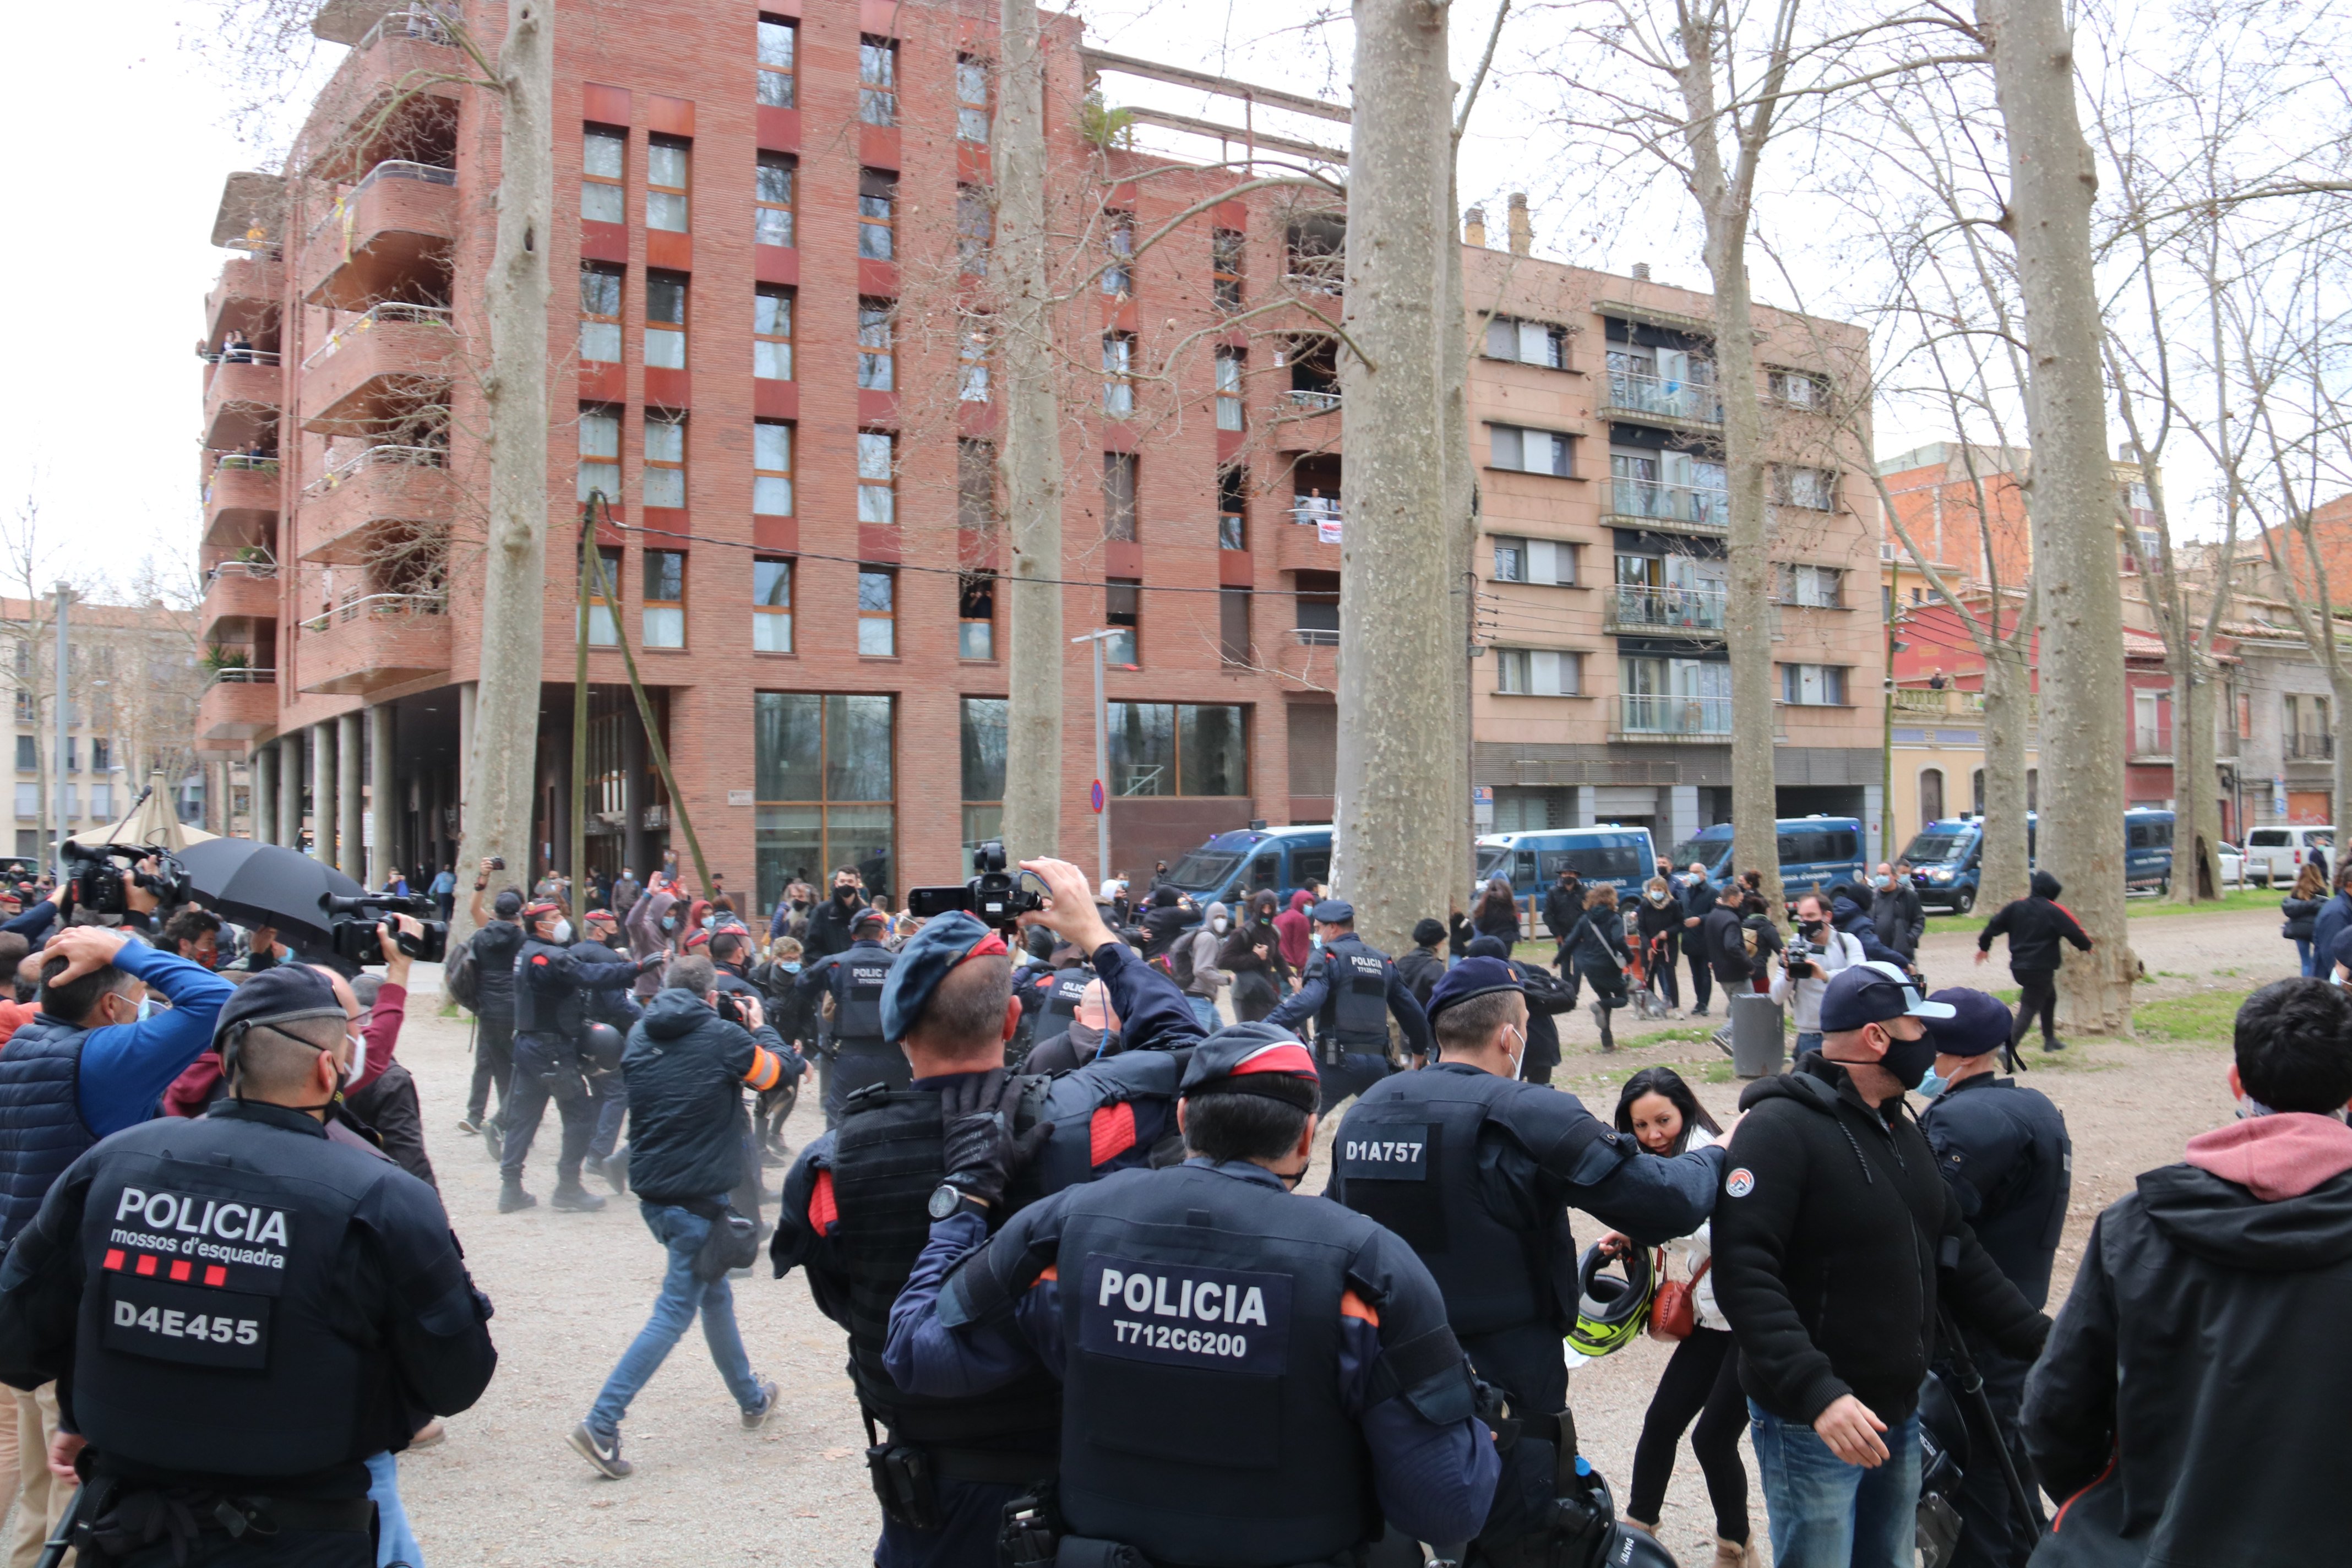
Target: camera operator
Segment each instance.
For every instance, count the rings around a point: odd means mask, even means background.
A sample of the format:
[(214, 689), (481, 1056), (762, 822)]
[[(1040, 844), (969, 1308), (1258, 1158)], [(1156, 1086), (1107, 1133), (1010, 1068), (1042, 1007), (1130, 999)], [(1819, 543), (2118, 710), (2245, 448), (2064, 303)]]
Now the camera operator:
[(821, 1100), (828, 1129), (839, 1123), (843, 1102), (851, 1093), (876, 1082), (903, 1089), (908, 1080), (905, 1058), (887, 1044), (883, 1030), (882, 998), (898, 957), (883, 944), (889, 921), (885, 912), (868, 906), (858, 910), (849, 923), (854, 940), (845, 950), (827, 953), (804, 966), (795, 987), (804, 996), (830, 995), (834, 1008), (820, 1061)]
[[(472, 907), (479, 927), (468, 939), (476, 976), (474, 1064), (466, 1114), (457, 1125), (462, 1132), (481, 1132), (492, 1159), (500, 1158), (513, 1071), (513, 1041), (515, 1013), (515, 959), (526, 934), (518, 921), (523, 900), (518, 889), (501, 889), (491, 904), (492, 919), (480, 921), (482, 897), (490, 867), (487, 858), (474, 889)], [(487, 1114), (493, 1085), (499, 1108), (495, 1119)]]
[(425, 1149), (420, 1102), (413, 1074), (394, 1058), (403, 1024), (412, 961), (398, 944), (398, 933), (404, 932), (414, 940), (423, 936), (423, 923), (409, 915), (395, 915), (379, 926), (378, 937), (385, 968), (382, 977), (364, 973), (350, 981), (355, 997), (369, 1011), (362, 1032), (367, 1059), (345, 1090), (345, 1103), (352, 1114), (376, 1131), (386, 1152), (410, 1174), (438, 1189)]
[(1771, 967), (1770, 995), (1775, 1002), (1791, 1008), (1796, 1032), (1795, 1053), (1798, 1057), (1822, 1048), (1821, 1002), (1832, 975), (1865, 961), (1864, 948), (1857, 938), (1835, 927), (1822, 894), (1806, 893), (1796, 901), (1797, 933)]
[(620, 1455), (619, 1426), (632, 1402), (699, 1312), (714, 1362), (738, 1405), (743, 1428), (757, 1431), (776, 1408), (777, 1385), (752, 1373), (737, 1326), (727, 1269), (701, 1258), (714, 1226), (730, 1223), (729, 1194), (745, 1179), (742, 1089), (766, 1090), (800, 1068), (777, 1034), (764, 1024), (756, 996), (731, 995), (728, 1005), (742, 1013), (742, 1025), (729, 1019), (709, 959), (688, 953), (669, 964), (663, 986), (631, 1031), (622, 1066), (633, 1117), (632, 1167), (643, 1218), (668, 1255), (663, 1283), (651, 1317), (608, 1377), (587, 1416), (570, 1432), (568, 1441), (602, 1473), (617, 1479), (634, 1469)]
[(546, 900), (526, 906), (520, 912), (526, 936), (515, 957), (515, 1063), (501, 1161), (500, 1213), (532, 1207), (538, 1200), (521, 1186), (524, 1163), (551, 1098), (557, 1103), (562, 1132), (551, 1207), (592, 1213), (605, 1202), (580, 1185), (580, 1169), (593, 1139), (596, 1111), (583, 1079), (580, 1055), (588, 1021), (582, 993), (610, 984), (626, 984), (635, 978), (637, 964), (593, 943), (572, 945), (571, 924), (556, 902)]
[[(590, 1098), (595, 1108), (595, 1130), (583, 1167), (605, 1179), (618, 1194), (626, 1190), (628, 1154), (618, 1143), (629, 1106), (625, 1076), (616, 1059), (608, 1065), (591, 1052), (587, 1079)], [(614, 971), (607, 964), (596, 970), (601, 984), (583, 992), (583, 1005), (590, 1024), (604, 1024), (625, 1037), (643, 1014), (632, 992), (640, 969), (632, 958), (625, 979), (613, 980)], [(584, 943), (594, 943), (614, 952), (619, 923), (610, 910), (596, 908), (583, 914)]]

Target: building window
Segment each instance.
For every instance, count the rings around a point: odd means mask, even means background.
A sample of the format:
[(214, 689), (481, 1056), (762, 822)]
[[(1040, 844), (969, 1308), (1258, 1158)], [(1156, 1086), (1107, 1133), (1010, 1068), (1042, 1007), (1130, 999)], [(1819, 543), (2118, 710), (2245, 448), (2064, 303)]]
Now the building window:
[(1493, 541), (1493, 580), (1505, 583), (1524, 583), (1528, 582), (1527, 541), (1515, 537), (1496, 536)]
[(958, 132), (959, 140), (984, 145), (990, 141), (991, 122), (990, 73), (987, 62), (967, 56), (958, 56), (956, 70), (956, 84), (959, 105)]
[(1244, 428), (1243, 395), (1244, 350), (1219, 347), (1215, 352), (1214, 367), (1216, 400), (1216, 427), (1221, 430), (1240, 431)]
[(995, 487), (996, 451), (992, 443), (973, 439), (958, 440), (958, 527), (983, 533), (993, 529), (999, 521)]
[(777, 421), (759, 421), (754, 424), (754, 466), (753, 512), (758, 515), (783, 517), (793, 516), (794, 505), (793, 468), (793, 426)]
[(39, 820), (42, 816), (39, 784), (18, 784), (16, 790), (16, 816), (21, 820)]
[(644, 342), (644, 363), (650, 368), (687, 370), (687, 331), (688, 280), (684, 274), (649, 269), (646, 275), (646, 326)]
[(1104, 658), (1108, 664), (1131, 668), (1139, 667), (1140, 580), (1130, 578), (1108, 578), (1105, 589), (1105, 625), (1120, 634), (1104, 640)]
[(963, 275), (984, 278), (987, 271), (989, 253), (992, 245), (994, 213), (987, 192), (976, 186), (958, 185), (956, 218), (959, 268)]
[(1132, 378), (1136, 341), (1132, 334), (1113, 332), (1105, 334), (1102, 341), (1103, 403), (1105, 414), (1114, 417), (1127, 417), (1134, 412), (1134, 389)]
[(860, 567), (857, 584), (858, 616), (858, 654), (863, 657), (894, 657), (896, 653), (895, 634), (895, 572), (888, 569)]
[(1487, 322), (1485, 357), (1558, 369), (1567, 368), (1567, 334), (1564, 329), (1548, 323), (1496, 316)]
[(1219, 594), (1221, 660), (1227, 665), (1246, 666), (1253, 662), (1250, 621), (1251, 589), (1223, 586)]
[(864, 123), (882, 127), (897, 125), (897, 43), (885, 38), (861, 36), (859, 118)]
[(1113, 452), (1103, 454), (1104, 538), (1133, 543), (1138, 538), (1137, 482), (1138, 460), (1133, 453)]
[(888, 261), (894, 259), (894, 236), (897, 177), (887, 170), (865, 169), (860, 172), (859, 216), (857, 256), (863, 260)]
[(753, 648), (759, 652), (792, 653), (793, 649), (792, 594), (793, 563), (788, 560), (755, 556), (753, 563)]
[(1243, 268), (1245, 251), (1245, 237), (1242, 231), (1216, 227), (1212, 232), (1212, 273), (1214, 301), (1222, 310), (1239, 310), (1243, 302)]
[(683, 416), (662, 416), (648, 411), (644, 421), (645, 470), (642, 477), (645, 507), (683, 510), (687, 505), (686, 462), (686, 421)]
[(16, 769), (21, 772), (39, 772), (37, 737), (27, 734), (20, 734), (16, 737)]
[(589, 584), (589, 641), (593, 646), (617, 646), (623, 556), (620, 548), (600, 546), (597, 554), (602, 572), (601, 587), (595, 580)]
[(1790, 408), (1810, 411), (1820, 411), (1827, 408), (1830, 398), (1830, 385), (1827, 378), (1811, 373), (1774, 369), (1767, 374), (1769, 394), (1774, 400)]
[(1782, 700), (1785, 704), (1812, 706), (1842, 706), (1845, 700), (1845, 670), (1843, 667), (1816, 664), (1782, 664), (1781, 668)]
[(983, 842), (1000, 837), (1008, 737), (1007, 701), (1003, 698), (963, 698), (961, 702), (962, 819), (966, 876), (973, 875), (972, 852)]
[(642, 645), (649, 648), (683, 648), (686, 645), (685, 608), (687, 557), (683, 551), (646, 550), (643, 555)]
[(1115, 211), (1106, 213), (1106, 247), (1109, 258), (1101, 275), (1100, 291), (1107, 296), (1124, 297), (1133, 292), (1132, 264), (1135, 237), (1133, 214), (1127, 212)]
[(581, 215), (583, 220), (616, 224), (625, 223), (625, 170), (627, 142), (627, 132), (589, 127), (583, 136), (583, 176), (581, 199)]
[[(92, 738), (90, 742), (90, 766), (93, 773), (102, 773), (111, 772), (111, 743), (109, 738)], [(102, 651), (110, 653), (110, 649)]]
[(1835, 474), (1826, 469), (1776, 465), (1772, 469), (1773, 500), (1779, 504), (1821, 510), (1833, 510)]
[(1943, 819), (1945, 813), (1945, 776), (1941, 768), (1922, 769), (1918, 776), (1918, 801), (1922, 826)]
[(988, 660), (993, 658), (994, 575), (987, 574), (964, 574), (959, 578), (960, 657), (966, 659)]
[(618, 410), (602, 407), (582, 408), (578, 422), (578, 500), (585, 503), (594, 492), (601, 492), (608, 505), (618, 502), (621, 495), (620, 455), (621, 420)]
[(646, 223), (648, 229), (683, 233), (688, 230), (688, 177), (691, 143), (677, 138), (655, 137), (648, 141)]
[(858, 518), (861, 523), (895, 524), (895, 435), (869, 431), (857, 434)]
[(1293, 574), (1297, 592), (1293, 595), (1295, 640), (1304, 647), (1335, 647), (1339, 644), (1340, 618), (1338, 573), (1302, 572)]
[(1490, 468), (1572, 478), (1571, 438), (1564, 433), (1490, 423)]
[(1247, 480), (1246, 470), (1238, 465), (1220, 469), (1218, 477), (1218, 543), (1221, 550), (1242, 551), (1247, 548), (1246, 511)]
[(888, 391), (895, 389), (893, 309), (889, 300), (865, 299), (860, 300), (858, 313), (857, 386), (862, 390)]
[(990, 330), (983, 320), (965, 326), (960, 335), (958, 395), (961, 402), (985, 403), (990, 400)]
[(1248, 794), (1246, 710), (1239, 706), (1115, 702), (1106, 705), (1110, 779), (1106, 781), (1109, 793), (1120, 796), (1239, 796)]
[(617, 364), (622, 361), (623, 268), (593, 263), (582, 266), (580, 283), (581, 321), (578, 350), (582, 361)]
[(781, 286), (762, 285), (755, 292), (754, 352), (754, 379), (791, 381), (793, 374), (793, 338), (794, 300), (793, 291)]
[(835, 865), (855, 865), (870, 892), (886, 895), (893, 886), (894, 710), (890, 696), (759, 692), (754, 698), (757, 886), (762, 907), (773, 907), (792, 880), (823, 882)]
[(1805, 607), (1843, 608), (1843, 571), (1832, 567), (1783, 563), (1776, 568), (1776, 595), (1782, 603)]
[(755, 195), (755, 244), (791, 247), (795, 245), (794, 210), (796, 163), (790, 155), (762, 152), (757, 163)]
[(795, 80), (797, 26), (793, 21), (763, 16), (759, 18), (757, 33), (759, 72), (757, 102), (763, 106), (790, 109), (796, 106)]
[(1496, 649), (1497, 693), (1538, 696), (1572, 696), (1581, 694), (1581, 654), (1574, 651), (1499, 647)]

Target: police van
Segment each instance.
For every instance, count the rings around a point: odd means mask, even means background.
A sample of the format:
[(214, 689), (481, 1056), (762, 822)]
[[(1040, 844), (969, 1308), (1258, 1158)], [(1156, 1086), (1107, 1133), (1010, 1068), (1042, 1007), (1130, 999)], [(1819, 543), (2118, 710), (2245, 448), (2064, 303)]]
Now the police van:
[[(1866, 877), (1863, 826), (1859, 818), (1817, 816), (1775, 821), (1780, 875), (1783, 889), (1792, 898), (1801, 892), (1846, 882), (1860, 884)], [(1734, 873), (1732, 825), (1726, 823), (1710, 826), (1677, 847), (1674, 858), (1676, 870), (1685, 870), (1694, 861), (1704, 865), (1711, 880), (1719, 884)]]
[(1272, 889), (1286, 908), (1292, 893), (1300, 888), (1327, 883), (1330, 880), (1332, 830), (1329, 825), (1255, 828), (1221, 833), (1179, 859), (1160, 880), (1180, 889), (1202, 907), (1214, 900), (1236, 906), (1260, 889)]
[(1507, 879), (1517, 894), (1538, 899), (1563, 868), (1572, 869), (1586, 885), (1603, 881), (1614, 885), (1622, 900), (1633, 898), (1655, 870), (1655, 854), (1648, 829), (1603, 825), (1590, 827), (1528, 831), (1481, 836), (1476, 841), (1475, 878), (1482, 883), (1499, 874)]
[[(1912, 881), (1924, 907), (1965, 914), (1974, 910), (1979, 894), (1984, 829), (1982, 817), (1971, 816), (1927, 823), (1900, 857), (1912, 864)], [(2126, 889), (2169, 891), (2175, 814), (2168, 810), (2139, 807), (2125, 812)], [(2029, 814), (2027, 818), (2028, 866), (2033, 865), (2038, 845), (2038, 814)]]

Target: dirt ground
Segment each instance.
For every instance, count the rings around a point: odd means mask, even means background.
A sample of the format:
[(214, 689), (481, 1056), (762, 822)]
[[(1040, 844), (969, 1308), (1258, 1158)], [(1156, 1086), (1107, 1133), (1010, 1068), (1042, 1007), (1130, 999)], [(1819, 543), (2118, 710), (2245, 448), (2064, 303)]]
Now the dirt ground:
[[(624, 1452), (638, 1471), (618, 1483), (597, 1477), (563, 1442), (643, 1321), (656, 1290), (663, 1255), (626, 1199), (593, 1215), (496, 1213), (497, 1176), (478, 1140), (456, 1131), (469, 1070), (467, 1023), (439, 1016), (432, 979), (424, 980), (398, 1052), (417, 1075), (443, 1195), (476, 1279), (498, 1306), (499, 1374), (478, 1407), (451, 1420), (446, 1443), (402, 1459), (403, 1489), (430, 1564), (803, 1564), (849, 1568), (867, 1562), (877, 1518), (861, 1457), (866, 1441), (843, 1370), (843, 1336), (815, 1310), (800, 1279), (738, 1280), (738, 1314), (757, 1372), (782, 1384), (781, 1412), (759, 1433), (744, 1432), (698, 1334), (690, 1332), (638, 1400), (623, 1429)], [(2184, 1139), (2229, 1118), (2225, 1045), (2208, 1041), (2084, 1045), (2032, 1079), (2066, 1110), (2076, 1146), (2075, 1186), (2058, 1289), (2062, 1295), (2090, 1220), (2141, 1170), (2176, 1159)], [(2215, 987), (2237, 992), (2291, 971), (2292, 950), (2276, 937), (2276, 915), (2135, 921), (2133, 935), (2156, 982), (2142, 990), (2151, 999)], [(1623, 1497), (1643, 1409), (1668, 1351), (1646, 1341), (1578, 1373), (1572, 1393), (1587, 1451)], [(1729, 1110), (1739, 1089), (1711, 1046), (1672, 1038), (1601, 1058), (1591, 1022), (1578, 1016), (1560, 1082), (1605, 1116), (1626, 1071), (1656, 1062), (1688, 1063), (1710, 1108)], [(1685, 1446), (1663, 1525), (1664, 1540), (1685, 1564), (1706, 1562), (1711, 1528), (1700, 1477)], [(1938, 983), (1962, 983), (1969, 939), (1931, 934), (1924, 960)], [(544, 1199), (553, 1182), (548, 1158), (534, 1154), (527, 1184)], [(821, 1126), (811, 1107), (788, 1130), (795, 1147)], [(2006, 973), (1988, 968), (1980, 983), (2008, 984)]]

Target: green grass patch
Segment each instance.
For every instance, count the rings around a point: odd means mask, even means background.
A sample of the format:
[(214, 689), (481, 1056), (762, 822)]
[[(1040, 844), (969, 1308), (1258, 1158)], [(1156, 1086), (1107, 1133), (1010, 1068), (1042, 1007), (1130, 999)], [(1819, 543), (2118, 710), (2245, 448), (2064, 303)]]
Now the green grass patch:
[[(2232, 889), (2220, 900), (2191, 905), (2174, 905), (2167, 898), (2135, 895), (2126, 900), (2128, 919), (2158, 918), (2194, 914), (2208, 915), (2252, 910), (2275, 911), (2287, 890), (2284, 886), (2272, 889), (2251, 888)], [(1979, 912), (1962, 917), (1929, 910), (1927, 932), (1978, 932), (1987, 924), (1991, 910), (1981, 905)]]
[(2143, 1039), (2153, 1042), (2227, 1042), (2232, 1037), (2235, 1015), (2251, 992), (2242, 990), (2211, 990), (2135, 1005), (2133, 1012), (2134, 1031)]

